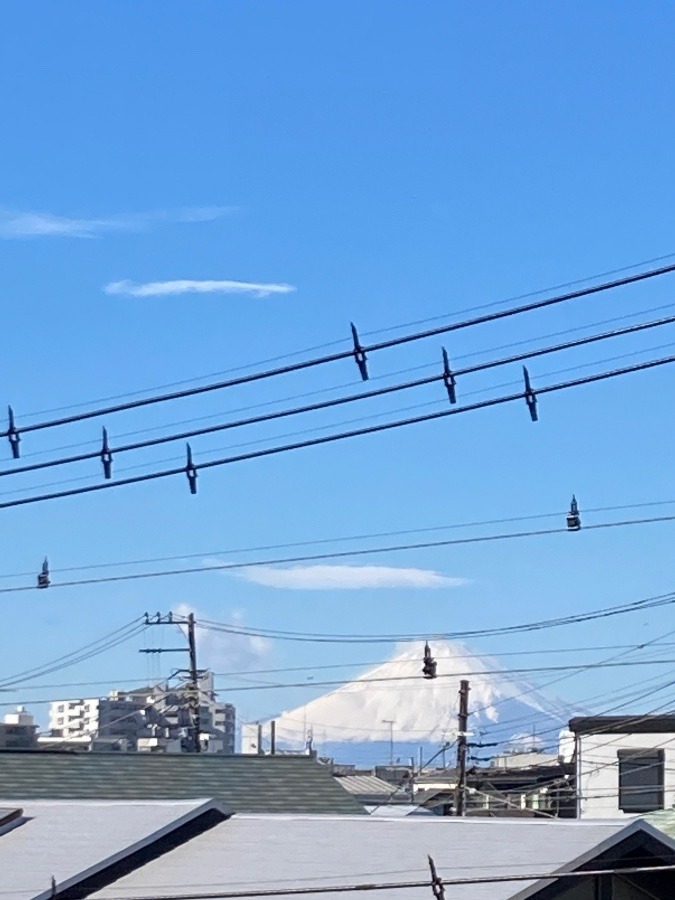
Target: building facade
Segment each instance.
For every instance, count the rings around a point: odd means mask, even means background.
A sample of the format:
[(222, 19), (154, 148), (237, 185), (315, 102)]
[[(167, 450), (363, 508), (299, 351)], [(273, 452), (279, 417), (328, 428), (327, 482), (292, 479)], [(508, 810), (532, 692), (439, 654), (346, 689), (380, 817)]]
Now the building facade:
[(0, 749), (34, 749), (37, 745), (37, 727), (33, 716), (22, 707), (18, 707), (16, 711), (5, 715), (4, 720), (0, 725)]
[(641, 716), (611, 716), (581, 717), (570, 720), (569, 727), (575, 738), (575, 756), (577, 795), (577, 816), (583, 818), (613, 818), (637, 815), (675, 807), (675, 715), (645, 715)]
[[(72, 699), (53, 702), (50, 707), (49, 732), (38, 739), (41, 744), (67, 744), (95, 749), (150, 752), (179, 752), (192, 749), (192, 690), (184, 681), (173, 687), (167, 683), (142, 687), (127, 691), (114, 690), (105, 698)], [(203, 672), (199, 681), (200, 729), (200, 741), (203, 752), (230, 754), (235, 752), (236, 711), (234, 705), (218, 703), (211, 672)]]

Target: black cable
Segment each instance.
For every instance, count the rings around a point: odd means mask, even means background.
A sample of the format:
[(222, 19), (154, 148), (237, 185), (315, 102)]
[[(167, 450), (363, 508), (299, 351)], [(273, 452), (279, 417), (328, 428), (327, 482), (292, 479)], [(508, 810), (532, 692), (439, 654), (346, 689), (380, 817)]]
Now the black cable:
[[(492, 407), (528, 398), (527, 391), (490, 399), (464, 406), (381, 424), (255, 451), (193, 465), (192, 470), (195, 475), (202, 470), (291, 451), (335, 442), (341, 440), (390, 430), (410, 425), (428, 422), (471, 411)], [(0, 503), (0, 509), (4, 509), (110, 489), (185, 474), (189, 467), (184, 466), (87, 486), (7, 501)], [(542, 387), (536, 389), (536, 395), (542, 395), (602, 381), (623, 375), (651, 369), (675, 362), (675, 355), (663, 358)]]
[[(347, 350), (232, 379), (140, 399), (19, 427), (13, 433), (16, 438), (20, 435), (124, 411), (258, 381), (354, 357), (355, 350)], [(374, 343), (361, 348), (364, 354), (403, 345), (424, 339), (511, 317), (583, 297), (592, 295), (667, 274), (675, 271), (675, 263), (662, 267), (645, 271), (549, 298), (415, 333)], [(0, 433), (0, 437), (9, 437), (12, 432), (8, 429)]]
[[(675, 254), (666, 254), (625, 266), (601, 272), (582, 278), (517, 295), (497, 301), (466, 308), (445, 314), (396, 325), (363, 333), (364, 337), (382, 334), (434, 321), (438, 321), (480, 310), (492, 308), (554, 291), (558, 291), (591, 281), (672, 259)], [(184, 379), (140, 390), (113, 395), (69, 405), (32, 412), (24, 415), (25, 418), (31, 418), (126, 398), (214, 378), (224, 375), (291, 358), (349, 342), (346, 338), (323, 343), (285, 354), (275, 356), (249, 364), (209, 373), (188, 379)], [(672, 306), (668, 304), (645, 311), (654, 311)], [(637, 315), (638, 313), (606, 321), (615, 321)], [(582, 329), (570, 329), (569, 332)]]
[[(268, 889), (190, 893), (163, 895), (156, 894), (152, 900), (246, 900), (250, 898), (276, 897), (380, 891), (384, 890), (432, 888), (435, 884), (428, 879), (424, 880), (402, 882), (345, 884), (330, 886), (319, 885), (276, 889)], [(445, 887), (452, 886), (508, 883), (568, 880), (573, 883), (579, 879), (590, 879), (602, 876), (615, 875), (622, 876), (643, 873), (657, 874), (675, 872), (675, 864), (671, 865), (653, 865), (612, 868), (548, 872), (544, 871), (501, 875), (489, 875), (465, 877), (443, 878), (442, 883)], [(112, 900), (143, 900), (143, 898), (130, 895), (121, 895), (109, 898)]]
[(342, 644), (361, 643), (388, 643), (446, 639), (450, 640), (504, 635), (519, 633), (527, 633), (566, 625), (575, 624), (658, 607), (675, 603), (675, 592), (669, 592), (640, 600), (598, 609), (583, 613), (509, 626), (500, 626), (492, 628), (440, 633), (420, 633), (415, 635), (395, 634), (364, 635), (346, 634), (339, 635), (322, 633), (308, 633), (233, 626), (202, 619), (198, 623), (201, 628), (238, 635), (269, 638), (279, 640)]
[[(436, 679), (454, 679), (462, 677), (501, 675), (518, 675), (549, 672), (572, 671), (609, 668), (660, 665), (673, 665), (675, 658), (666, 659), (625, 661), (604, 663), (600, 662), (580, 665), (544, 666), (503, 669), (477, 670), (437, 674)], [(221, 689), (227, 693), (274, 689), (299, 688), (307, 689), (344, 686), (344, 680), (326, 680), (324, 681), (309, 681), (290, 683), (259, 683), (248, 685), (229, 685)], [(421, 682), (423, 675), (387, 676), (357, 679), (359, 684), (380, 683)]]
[[(108, 451), (113, 458), (119, 454), (210, 434), (341, 406), (367, 399), (398, 393), (407, 390), (444, 381), (447, 376), (441, 373), (360, 393), (331, 399), (186, 431), (130, 443), (116, 447), (110, 447)], [(571, 349), (675, 323), (675, 316), (670, 316), (572, 340), (543, 348), (539, 348), (454, 370), (452, 376), (456, 378)], [(0, 477), (19, 474), (101, 458), (101, 449), (65, 457), (19, 466), (10, 470), (0, 471)]]
[[(493, 347), (460, 354), (452, 354), (454, 362), (533, 344), (541, 340), (561, 337), (639, 317), (675, 307), (675, 303), (669, 303), (618, 316), (610, 317), (580, 326), (560, 330), (535, 337), (510, 342)], [(242, 413), (272, 406), (277, 406), (304, 399), (351, 388), (362, 383), (360, 379), (323, 388), (306, 391), (287, 397), (235, 407), (229, 413)], [(220, 412), (206, 415), (194, 416), (169, 423), (117, 433), (118, 439), (172, 429), (177, 427), (218, 418), (224, 413)], [(87, 447), (101, 446), (98, 440), (87, 440), (21, 454), (22, 458), (43, 457), (53, 453)], [(370, 383), (436, 367), (436, 363), (426, 363), (421, 365), (411, 366), (384, 374), (374, 375), (369, 378)], [(97, 400), (62, 408), (80, 408), (103, 400)], [(135, 396), (149, 392), (146, 390), (118, 396)], [(61, 411), (55, 409), (50, 412)]]
[[(360, 557), (385, 553), (499, 541), (569, 533), (569, 528), (553, 528), (522, 532), (516, 532), (440, 541), (416, 543), (303, 556), (277, 558), (260, 561), (207, 565), (196, 567), (93, 578), (60, 582), (51, 582), (49, 588), (84, 586), (199, 573), (214, 571), (229, 571), (296, 563), (353, 557)], [(670, 522), (675, 521), (675, 515), (592, 524), (583, 527), (584, 532), (604, 529)], [(42, 589), (35, 585), (0, 588), (0, 594), (14, 593)]]
[[(374, 532), (351, 535), (283, 543), (231, 548), (179, 554), (168, 556), (52, 568), (50, 565), (51, 574), (87, 571), (109, 568), (115, 568), (192, 559), (201, 559), (222, 556), (239, 556), (246, 554), (313, 546), (396, 537), (400, 536), (447, 531), (546, 519), (561, 519), (566, 515), (566, 511), (558, 511), (467, 522), (381, 532)], [(582, 511), (583, 515), (595, 513), (613, 512), (675, 505), (675, 499), (670, 499), (597, 507), (584, 507)], [(35, 577), (35, 571), (26, 572), (0, 573), (0, 579)]]

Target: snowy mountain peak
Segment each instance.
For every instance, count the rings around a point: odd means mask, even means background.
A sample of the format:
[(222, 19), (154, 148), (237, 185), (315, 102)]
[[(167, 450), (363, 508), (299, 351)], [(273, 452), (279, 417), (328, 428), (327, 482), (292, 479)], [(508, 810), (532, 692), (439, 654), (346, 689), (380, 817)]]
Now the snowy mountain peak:
[(462, 643), (430, 640), (431, 652), (437, 663), (437, 679), (426, 679), (421, 676), (425, 642), (409, 643), (386, 662), (368, 670), (356, 679), (302, 706), (276, 717), (276, 732), (279, 743), (292, 748), (303, 747), (310, 733), (317, 745), (389, 741), (393, 732), (397, 744), (437, 744), (454, 740), (456, 733), (459, 680), (466, 677), (470, 682), (470, 730), (477, 735), (495, 735), (494, 739), (506, 743), (515, 736), (530, 735), (544, 729), (556, 732), (570, 712), (562, 702), (552, 702), (541, 695), (532, 685), (512, 676), (494, 657), (473, 655)]

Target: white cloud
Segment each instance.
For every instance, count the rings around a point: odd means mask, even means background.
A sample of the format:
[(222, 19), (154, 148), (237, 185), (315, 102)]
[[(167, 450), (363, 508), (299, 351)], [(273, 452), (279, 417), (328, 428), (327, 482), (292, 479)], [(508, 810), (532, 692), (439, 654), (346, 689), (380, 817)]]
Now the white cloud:
[[(216, 670), (239, 671), (244, 672), (255, 667), (268, 660), (272, 652), (272, 642), (266, 638), (252, 635), (236, 634), (206, 630), (197, 624), (195, 632), (199, 666)], [(187, 617), (190, 613), (194, 613), (197, 623), (204, 616), (192, 606), (183, 603), (172, 607), (174, 614)], [(234, 611), (226, 623), (236, 628), (244, 625), (244, 617), (242, 611)]]
[(282, 568), (261, 566), (245, 568), (236, 573), (249, 582), (265, 586), (293, 590), (342, 590), (394, 588), (412, 588), (423, 589), (461, 586), (467, 583), (465, 579), (448, 576), (433, 570), (380, 566), (324, 565), (313, 565)]
[(284, 283), (270, 283), (248, 282), (229, 280), (202, 280), (180, 279), (176, 280), (139, 283), (127, 280), (108, 283), (103, 289), (106, 294), (136, 297), (153, 297), (179, 295), (189, 293), (212, 294), (250, 294), (259, 298), (268, 296), (272, 294), (287, 294), (296, 291), (295, 286)]
[(156, 224), (189, 223), (212, 221), (223, 216), (232, 211), (233, 207), (217, 207), (213, 206), (125, 214), (107, 217), (69, 217), (41, 211), (27, 211), (0, 209), (0, 238), (9, 239), (40, 237), (60, 237), (93, 238), (109, 232), (122, 231), (144, 231)]

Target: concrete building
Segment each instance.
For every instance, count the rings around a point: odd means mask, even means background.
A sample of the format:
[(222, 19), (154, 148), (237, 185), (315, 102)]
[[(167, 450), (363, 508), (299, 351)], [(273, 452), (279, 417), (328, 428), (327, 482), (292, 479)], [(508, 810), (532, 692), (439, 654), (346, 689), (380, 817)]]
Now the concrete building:
[(37, 728), (33, 716), (20, 706), (16, 711), (5, 715), (3, 723), (0, 723), (0, 749), (34, 749), (37, 745)]
[[(46, 745), (66, 745), (94, 750), (105, 750), (155, 752), (179, 752), (190, 749), (192, 721), (190, 702), (192, 692), (184, 681), (175, 686), (166, 683), (136, 688), (128, 691), (114, 690), (105, 698), (72, 699), (53, 702), (50, 707), (49, 732), (39, 737), (39, 743)], [(200, 710), (200, 736), (203, 752), (231, 754), (235, 752), (236, 711), (233, 705), (217, 703), (212, 672), (203, 672), (199, 684)]]
[(661, 715), (580, 717), (570, 720), (569, 727), (575, 738), (575, 756), (577, 795), (577, 816), (581, 818), (615, 818), (675, 808), (675, 715)]

